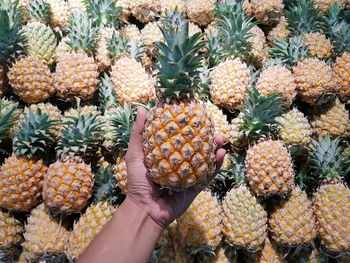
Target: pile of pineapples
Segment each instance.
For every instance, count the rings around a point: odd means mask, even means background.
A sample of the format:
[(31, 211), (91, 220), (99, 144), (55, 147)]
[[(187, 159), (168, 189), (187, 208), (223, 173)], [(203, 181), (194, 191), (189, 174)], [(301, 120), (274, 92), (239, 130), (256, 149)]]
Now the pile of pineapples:
[[(164, 230), (149, 262), (200, 263), (229, 262), (350, 262), (350, 193), (347, 176), (350, 171), (350, 122), (347, 104), (350, 98), (350, 9), (350, 0), (58, 0), (0, 0), (0, 262), (74, 262), (110, 219), (127, 194), (127, 182), (125, 156), (137, 105), (152, 110), (161, 93), (165, 101), (170, 94), (183, 94), (171, 88), (175, 81), (186, 79), (191, 84), (190, 99), (196, 101), (197, 109), (181, 104), (185, 113), (203, 116), (204, 106), (215, 126), (215, 132), (223, 135), (227, 154), (222, 168), (216, 177), (195, 200), (187, 212)], [(188, 22), (181, 49), (166, 53), (169, 57), (159, 62), (159, 42), (176, 43), (163, 27), (168, 22)], [(147, 166), (161, 170), (167, 166), (152, 162), (152, 156), (164, 155), (171, 156), (171, 130), (182, 122), (180, 117), (168, 127), (159, 120), (160, 141), (165, 148), (153, 149), (148, 153)], [(206, 134), (193, 129), (190, 140), (178, 143), (183, 148), (175, 153), (174, 160), (184, 160), (195, 146), (191, 144), (204, 142)], [(182, 62), (180, 75), (172, 79), (171, 65), (165, 66), (168, 61)], [(174, 103), (168, 110), (174, 114), (177, 107)], [(150, 132), (149, 138), (157, 140), (157, 133)], [(183, 130), (183, 138), (189, 135)], [(185, 54), (186, 47), (192, 48)]]

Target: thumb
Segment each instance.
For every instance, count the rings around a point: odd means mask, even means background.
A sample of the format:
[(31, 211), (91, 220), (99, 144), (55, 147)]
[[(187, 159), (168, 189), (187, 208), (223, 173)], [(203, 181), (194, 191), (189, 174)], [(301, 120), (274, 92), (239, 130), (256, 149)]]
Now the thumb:
[(147, 111), (142, 107), (138, 107), (137, 110), (137, 116), (134, 124), (131, 130), (128, 150), (126, 156), (126, 160), (131, 161), (137, 161), (142, 160), (142, 162), (144, 158), (143, 147), (143, 135), (144, 127), (146, 119)]

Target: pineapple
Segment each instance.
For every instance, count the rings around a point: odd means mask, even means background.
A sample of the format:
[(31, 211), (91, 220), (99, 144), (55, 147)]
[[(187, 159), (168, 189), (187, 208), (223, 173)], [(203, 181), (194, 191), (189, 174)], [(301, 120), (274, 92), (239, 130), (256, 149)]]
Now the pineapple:
[(229, 141), (233, 150), (236, 150), (241, 147), (244, 143), (244, 133), (241, 131), (243, 122), (242, 114), (241, 114), (236, 117), (237, 118), (232, 119), (230, 126), (229, 133)]
[(162, 33), (160, 29), (161, 22), (153, 22), (146, 24), (144, 28), (141, 30), (142, 40), (143, 44), (150, 49), (154, 49), (154, 43), (160, 42), (165, 40), (164, 39)]
[(264, 32), (256, 25), (248, 32), (251, 34), (251, 38), (249, 40), (250, 44), (251, 42), (251, 47), (250, 56), (253, 63), (259, 67), (262, 67), (267, 61), (268, 57), (268, 53), (267, 44)]
[(213, 251), (218, 247), (221, 241), (222, 237), (221, 233), (222, 229), (221, 225), (222, 215), (221, 217), (222, 209), (216, 198), (212, 196), (210, 192), (204, 191), (198, 195), (189, 208), (182, 216), (177, 219), (177, 235), (179, 243), (191, 248), (194, 251), (201, 248)]
[(116, 163), (114, 167), (114, 172), (115, 170), (114, 177), (115, 177), (117, 181), (117, 185), (121, 191), (122, 194), (126, 195), (127, 193), (127, 168), (125, 160), (125, 156), (120, 156), (122, 157), (118, 157)]
[(120, 31), (119, 31), (122, 37), (129, 39), (132, 41), (139, 42), (139, 43), (143, 41), (142, 40), (143, 36), (142, 36), (141, 32), (137, 26), (133, 24), (128, 24), (120, 29)]
[(245, 172), (244, 167), (244, 162), (239, 163), (240, 159), (234, 157), (233, 164), (229, 170), (229, 171), (233, 176), (236, 184), (226, 195), (223, 200), (223, 232), (226, 240), (231, 246), (248, 249), (252, 251), (256, 251), (261, 249), (267, 236), (268, 221), (267, 214), (257, 198), (255, 197), (254, 193), (250, 190), (246, 184)]
[(39, 22), (30, 22), (23, 27), (23, 32), (26, 37), (27, 41), (27, 52), (31, 55), (36, 56), (42, 59), (45, 64), (51, 64), (54, 60), (54, 53), (57, 44), (57, 40), (54, 33), (50, 28), (43, 24)]
[(42, 114), (38, 109), (35, 113), (29, 112), (20, 128), (16, 133), (13, 143), (14, 152), (10, 157), (6, 159), (0, 170), (0, 176), (2, 179), (0, 182), (0, 207), (11, 211), (22, 212), (28, 211), (40, 202), (41, 196), (41, 192), (43, 184), (43, 178), (47, 170), (47, 167), (42, 159), (43, 155), (51, 145), (53, 141), (52, 135), (49, 133), (49, 129), (53, 126), (54, 122), (49, 120), (47, 115)]
[(251, 8), (254, 15), (258, 22), (265, 25), (270, 25), (277, 24), (280, 20), (280, 19), (283, 14), (284, 5), (282, 0), (273, 0), (269, 1), (261, 0), (251, 0)]
[(96, 236), (105, 227), (112, 217), (116, 209), (112, 206), (105, 202), (99, 202), (95, 204), (92, 204), (74, 225), (72, 232), (70, 234), (68, 244), (66, 248), (66, 253), (71, 260), (78, 259), (79, 257), (88, 246), (90, 243)]
[(21, 113), (21, 111), (18, 107), (18, 102), (11, 101), (6, 99), (0, 99), (0, 125), (1, 123), (0, 132), (0, 142), (2, 142), (7, 139), (12, 138), (14, 137), (16, 129), (16, 126), (18, 126), (18, 120)]
[(291, 34), (291, 32), (288, 28), (288, 23), (285, 17), (283, 15), (280, 20), (276, 25), (275, 27), (274, 27), (268, 32), (267, 37), (268, 44), (272, 47), (276, 38), (284, 40)]
[(320, 10), (323, 14), (326, 14), (328, 10), (328, 8), (332, 5), (338, 4), (341, 8), (345, 8), (347, 3), (347, 0), (314, 0), (313, 3), (315, 7), (316, 8)]
[(308, 120), (303, 113), (298, 110), (297, 108), (293, 108), (293, 109), (285, 113), (280, 117), (276, 118), (279, 124), (279, 135), (284, 142), (290, 145), (307, 145), (311, 141), (311, 137), (313, 133), (311, 126)]
[(314, 33), (304, 34), (303, 39), (310, 52), (310, 55), (316, 57), (320, 59), (328, 59), (332, 56), (333, 52), (333, 47), (330, 40), (326, 38), (327, 37), (323, 34), (316, 32), (318, 33)]
[(5, 72), (5, 68), (1, 63), (0, 65), (0, 98), (4, 97), (5, 94), (7, 89), (6, 86), (6, 81), (5, 76), (6, 76)]
[(317, 115), (313, 117), (313, 120), (311, 121), (311, 125), (315, 132), (319, 136), (342, 137), (346, 137), (349, 135), (350, 127), (350, 123), (349, 114), (344, 104), (342, 104), (337, 98), (334, 103), (332, 103), (329, 107), (322, 112), (322, 111)]
[(143, 23), (151, 22), (160, 16), (161, 9), (161, 5), (160, 0), (133, 0), (128, 3), (128, 8), (130, 11), (131, 15), (132, 15), (138, 20)]
[(275, 93), (280, 93), (285, 100), (285, 104), (287, 108), (292, 104), (295, 97), (297, 93), (296, 88), (295, 80), (292, 73), (285, 67), (280, 65), (274, 65), (266, 68), (262, 71), (256, 84), (256, 88), (262, 95), (266, 96)]
[(27, 223), (25, 227), (24, 237), (24, 241), (22, 245), (25, 251), (27, 251), (32, 255), (33, 259), (38, 258), (44, 255), (53, 255), (62, 254), (65, 252), (64, 250), (68, 242), (69, 235), (69, 231), (62, 225), (62, 219), (56, 218), (52, 215), (50, 213), (49, 209), (42, 203), (32, 210)]
[(71, 14), (69, 3), (64, 0), (45, 0), (50, 4), (51, 12), (51, 17), (50, 22), (51, 20), (51, 26), (54, 28), (65, 29), (69, 24), (69, 18)]
[(199, 72), (198, 70), (201, 56), (197, 53), (204, 43), (200, 42), (201, 34), (196, 34), (192, 37), (188, 37), (188, 23), (181, 19), (172, 25), (165, 24), (162, 30), (166, 43), (156, 44), (160, 51), (157, 57), (161, 63), (159, 67), (157, 94), (158, 98), (157, 105), (149, 110), (144, 132), (144, 143), (145, 163), (151, 178), (162, 187), (180, 191), (192, 186), (205, 182), (215, 169), (215, 147), (214, 126), (204, 104), (194, 99), (194, 93), (200, 82)]
[(311, 200), (308, 199), (306, 192), (297, 186), (296, 185), (285, 198), (277, 198), (273, 204), (272, 210), (269, 215), (269, 229), (271, 234), (271, 238), (278, 244), (292, 246), (303, 245), (311, 242), (317, 236), (317, 230), (315, 222), (315, 217), (313, 213), (312, 204)]
[(83, 116), (88, 117), (86, 116), (92, 115), (96, 116), (96, 117), (99, 122), (101, 114), (101, 113), (98, 108), (98, 107), (94, 105), (90, 105), (80, 106), (80, 103), (78, 102), (76, 107), (71, 108), (64, 112), (64, 121), (66, 122), (70, 120), (71, 120), (72, 116), (74, 118), (79, 118)]
[(177, 9), (179, 12), (184, 13), (186, 10), (186, 1), (184, 0), (160, 0), (161, 8), (161, 15), (163, 15), (165, 14), (167, 10), (173, 10)]
[(187, 3), (187, 14), (191, 22), (198, 24), (200, 26), (205, 26), (211, 23), (214, 19), (215, 13), (214, 14), (215, 4), (216, 0), (189, 0)]
[(310, 147), (311, 151), (310, 155), (312, 162), (312, 167), (315, 175), (322, 180), (321, 184), (313, 195), (313, 207), (319, 231), (318, 236), (322, 246), (328, 251), (337, 253), (350, 251), (350, 225), (346, 223), (350, 221), (350, 190), (345, 184), (342, 179), (342, 175), (344, 172), (344, 160), (341, 155), (340, 139), (331, 140), (328, 136), (312, 142)]
[(57, 59), (67, 55), (68, 54), (73, 51), (69, 44), (70, 39), (69, 35), (64, 37), (59, 41), (59, 42), (55, 50), (54, 57), (56, 61)]
[(95, 62), (93, 57), (89, 56), (95, 49), (96, 29), (92, 26), (93, 20), (88, 16), (87, 12), (75, 11), (70, 19), (70, 39), (69, 44), (73, 51), (69, 53), (63, 53), (61, 57), (59, 57), (54, 76), (54, 84), (58, 97), (70, 101), (78, 97), (84, 100), (91, 99), (98, 87), (98, 67)]
[[(23, 231), (23, 228), (19, 220), (18, 220), (10, 214), (6, 212), (0, 210), (0, 260), (5, 258), (5, 262), (7, 257), (12, 257), (15, 252), (14, 247), (19, 245), (22, 240), (22, 236), (21, 235)], [(12, 262), (11, 260), (8, 262)]]
[(337, 87), (337, 93), (338, 93), (341, 100), (348, 101), (350, 97), (350, 52), (346, 52), (341, 55), (341, 56), (337, 57), (335, 62), (333, 65), (333, 70), (335, 74), (339, 80), (339, 83)]
[(255, 253), (250, 254), (250, 261), (248, 262), (255, 263), (287, 263), (285, 262), (283, 254), (279, 252), (274, 244), (270, 241), (268, 237), (267, 237), (264, 244), (264, 248), (260, 251)]
[(97, 120), (95, 115), (83, 115), (78, 118), (73, 118), (70, 122), (66, 123), (67, 127), (62, 132), (63, 134), (58, 143), (56, 149), (58, 160), (49, 166), (47, 173), (44, 179), (43, 191), (42, 195), (45, 203), (51, 210), (63, 213), (78, 213), (86, 206), (87, 202), (91, 196), (94, 182), (94, 176), (91, 170), (91, 166), (84, 161), (92, 157), (97, 150), (100, 136), (100, 130), (101, 124)]
[(228, 142), (230, 138), (230, 126), (226, 116), (219, 107), (209, 101), (207, 101), (206, 106), (208, 113), (210, 114), (215, 126), (215, 133), (218, 134), (222, 135), (224, 138), (224, 142)]
[(328, 66), (325, 62), (320, 60), (316, 58), (308, 58), (299, 62), (293, 69), (293, 73), (297, 87), (298, 94), (300, 94), (302, 100), (312, 105), (322, 102), (323, 99), (327, 99), (327, 95), (336, 91), (337, 83), (335, 79), (335, 75), (330, 66)]
[(287, 148), (282, 141), (273, 139), (273, 135), (277, 132), (278, 124), (276, 118), (280, 116), (282, 112), (282, 98), (277, 94), (273, 94), (266, 97), (259, 94), (257, 90), (253, 88), (246, 97), (244, 107), (242, 111), (243, 115), (243, 125), (242, 129), (248, 140), (252, 143), (247, 152), (245, 163), (248, 182), (253, 192), (259, 196), (284, 195), (288, 193), (294, 187), (294, 173), (293, 166), (290, 154)]
[(101, 71), (108, 69), (111, 65), (112, 62), (109, 55), (108, 44), (111, 40), (112, 38), (113, 32), (115, 32), (114, 28), (106, 27), (102, 28), (100, 28), (98, 34), (98, 38), (99, 38), (96, 44), (96, 54), (95, 59), (96, 57), (96, 62), (98, 65), (98, 70)]
[(251, 5), (251, 0), (243, 0), (242, 7), (244, 10), (246, 15), (250, 17), (253, 17), (254, 16)]
[(139, 62), (143, 55), (143, 47), (132, 41), (127, 44), (128, 40), (115, 34), (114, 35), (110, 44), (110, 53), (112, 58), (114, 58), (110, 73), (112, 82), (116, 95), (117, 101), (122, 104), (126, 103), (137, 102), (147, 104), (149, 100), (155, 98), (154, 81), (142, 66), (141, 62)]
[(43, 0), (31, 0), (29, 3), (27, 13), (28, 11), (29, 21), (32, 22), (39, 22), (45, 24), (45, 25), (50, 23), (51, 15), (51, 9), (50, 4)]

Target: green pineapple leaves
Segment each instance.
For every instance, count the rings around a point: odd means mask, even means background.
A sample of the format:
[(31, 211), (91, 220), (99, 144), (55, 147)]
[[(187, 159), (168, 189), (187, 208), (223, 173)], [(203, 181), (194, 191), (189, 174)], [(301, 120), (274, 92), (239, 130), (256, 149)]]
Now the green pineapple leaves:
[(112, 27), (117, 28), (120, 26), (120, 22), (119, 18), (122, 13), (122, 7), (116, 5), (117, 1), (113, 0), (84, 0), (84, 2), (87, 8), (87, 10), (90, 16), (93, 20), (94, 25), (97, 27)]

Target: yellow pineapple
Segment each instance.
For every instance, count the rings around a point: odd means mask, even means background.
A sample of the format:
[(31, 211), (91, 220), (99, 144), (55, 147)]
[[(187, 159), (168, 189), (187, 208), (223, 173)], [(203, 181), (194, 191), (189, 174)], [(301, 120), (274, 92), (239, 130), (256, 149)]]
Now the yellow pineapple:
[(339, 84), (337, 86), (337, 93), (338, 93), (341, 100), (346, 102), (349, 100), (350, 96), (350, 52), (345, 52), (340, 56), (338, 57), (333, 65), (333, 70), (335, 74), (339, 80)]
[(335, 75), (330, 66), (328, 66), (325, 62), (320, 60), (316, 58), (307, 58), (300, 61), (293, 69), (293, 75), (294, 75), (298, 93), (301, 95), (302, 100), (312, 105), (316, 104), (323, 98), (327, 95), (336, 91), (337, 83), (335, 79)]
[(275, 244), (271, 243), (270, 239), (267, 237), (264, 244), (264, 248), (260, 251), (255, 253), (250, 254), (250, 261), (248, 262), (255, 263), (287, 263), (284, 259), (284, 255), (280, 252), (276, 248)]
[(307, 33), (309, 34), (304, 34), (303, 37), (304, 42), (308, 48), (311, 56), (314, 56), (320, 59), (328, 59), (332, 56), (333, 52), (333, 47), (330, 40), (326, 38), (327, 37), (323, 34), (319, 33)]
[(283, 15), (280, 20), (276, 25), (275, 27), (274, 27), (268, 32), (267, 37), (268, 44), (271, 46), (273, 45), (276, 38), (284, 40), (291, 34), (291, 32), (288, 28), (288, 23), (285, 17)]
[(221, 233), (222, 229), (221, 223), (222, 217), (222, 209), (216, 198), (212, 196), (210, 192), (204, 191), (198, 195), (189, 208), (182, 216), (177, 219), (177, 235), (179, 243), (189, 247), (194, 250), (201, 248), (206, 248), (213, 251), (217, 248), (221, 241), (222, 237)]
[(186, 4), (185, 0), (160, 0), (161, 8), (161, 15), (164, 15), (167, 9), (168, 10), (173, 10), (177, 9), (180, 12), (184, 13), (186, 10)]
[(128, 24), (120, 29), (120, 35), (128, 39), (138, 42), (142, 42), (142, 36), (141, 32), (137, 26), (133, 24)]
[(311, 137), (313, 133), (311, 126), (308, 120), (302, 112), (295, 108), (283, 114), (281, 117), (277, 118), (279, 125), (279, 135), (284, 142), (291, 145), (296, 144), (307, 145), (311, 141)]
[(243, 122), (242, 114), (241, 114), (236, 117), (237, 118), (232, 119), (230, 126), (229, 133), (229, 141), (233, 150), (240, 148), (244, 142), (244, 133), (241, 131)]
[(254, 64), (258, 66), (259, 67), (261, 67), (267, 62), (268, 58), (268, 53), (267, 44), (264, 32), (256, 25), (248, 32), (252, 35), (249, 40), (251, 47), (250, 56)]
[(154, 43), (164, 41), (163, 35), (159, 27), (162, 24), (159, 22), (150, 22), (152, 23), (147, 23), (143, 29), (141, 30), (142, 40), (142, 41), (145, 45), (147, 47), (150, 49), (154, 48)]
[(311, 125), (315, 132), (319, 136), (342, 137), (346, 137), (349, 135), (350, 127), (350, 123), (349, 114), (344, 104), (342, 104), (337, 98), (336, 101), (333, 103), (326, 109), (315, 116), (311, 122)]
[(20, 221), (18, 220), (10, 214), (6, 212), (0, 210), (0, 256), (1, 260), (12, 262), (12, 260), (16, 255), (16, 249), (22, 240), (22, 236), (23, 228)]
[(117, 185), (121, 190), (122, 194), (126, 195), (127, 193), (127, 169), (125, 159), (125, 157), (119, 157), (116, 162), (115, 167), (115, 171), (114, 175), (117, 181)]
[(44, 255), (60, 254), (64, 254), (64, 250), (68, 242), (69, 232), (62, 224), (62, 221), (59, 217), (55, 218), (45, 206), (43, 203), (32, 210), (27, 223), (25, 227), (23, 248), (37, 258), (38, 258)]
[(80, 258), (79, 257), (88, 246), (98, 233), (102, 231), (114, 214), (116, 209), (112, 206), (104, 202), (100, 202), (96, 204), (92, 204), (74, 225), (72, 232), (70, 234), (68, 244), (66, 249), (66, 253), (71, 260)]
[(53, 142), (52, 135), (48, 132), (54, 123), (48, 120), (48, 116), (37, 110), (35, 113), (31, 112), (25, 117), (25, 121), (22, 123), (13, 140), (14, 153), (8, 158), (4, 162), (0, 169), (0, 176), (2, 179), (0, 182), (0, 207), (12, 211), (24, 212), (29, 210), (39, 203), (41, 196), (41, 192), (43, 184), (43, 179), (47, 169), (43, 159), (44, 154)]
[(250, 72), (246, 64), (236, 57), (235, 59), (229, 59), (224, 62), (220, 63), (214, 70), (212, 74), (210, 87), (212, 99), (215, 104), (219, 106), (229, 110), (233, 110), (237, 109), (242, 106), (244, 97), (246, 93), (246, 91), (250, 84)]
[(279, 22), (281, 17), (283, 14), (284, 5), (282, 0), (273, 0), (269, 1), (261, 0), (251, 0), (251, 8), (254, 15), (258, 22), (265, 25), (271, 25), (275, 24)]
[(132, 15), (138, 20), (143, 23), (151, 22), (160, 16), (161, 9), (161, 5), (160, 0), (132, 0), (134, 1), (129, 1), (128, 6), (128, 10), (130, 10), (130, 14)]
[(285, 100), (286, 107), (288, 107), (292, 104), (297, 93), (296, 88), (295, 80), (292, 73), (285, 67), (280, 65), (276, 65), (274, 66), (270, 66), (262, 71), (256, 85), (257, 90), (263, 95), (266, 96), (275, 93), (280, 93)]
[(98, 66), (99, 71), (101, 71), (105, 70), (110, 67), (112, 62), (109, 55), (108, 44), (111, 41), (114, 30), (115, 32), (114, 28), (108, 27), (102, 27), (104, 28), (100, 28), (98, 34), (98, 38), (99, 38), (96, 44), (96, 54), (95, 56), (96, 62)]
[(70, 38), (69, 36), (65, 36), (59, 41), (57, 46), (55, 50), (54, 57), (57, 62), (57, 58), (59, 58), (67, 54), (68, 54), (73, 51), (69, 44), (70, 40)]
[(286, 245), (293, 246), (306, 244), (311, 242), (317, 236), (317, 230), (315, 222), (315, 218), (312, 207), (312, 203), (308, 198), (306, 192), (302, 191), (299, 187), (295, 187), (285, 198), (279, 198), (275, 201), (271, 212), (269, 216), (269, 229), (271, 234), (271, 238), (279, 245)]
[(206, 107), (209, 114), (211, 114), (211, 117), (214, 123), (215, 129), (215, 133), (217, 134), (221, 134), (224, 138), (224, 142), (228, 142), (230, 138), (230, 126), (226, 116), (219, 107), (209, 101), (206, 103)]
[(35, 56), (27, 56), (29, 57), (24, 57), (16, 61), (16, 63), (11, 66), (7, 75), (9, 79), (9, 82), (12, 87), (14, 92), (26, 103), (35, 103), (44, 101), (51, 97), (54, 94), (55, 90), (53, 86), (53, 79), (50, 70), (46, 64), (39, 58)]
[(326, 14), (328, 10), (328, 9), (331, 5), (335, 5), (336, 4), (340, 6), (340, 8), (345, 8), (347, 3), (347, 0), (314, 0), (313, 2), (314, 6), (320, 10), (323, 14)]
[(215, 0), (189, 0), (187, 3), (187, 14), (191, 22), (198, 24), (200, 26), (205, 26), (211, 23), (214, 19)]
[(45, 0), (50, 4), (51, 10), (51, 23), (52, 27), (64, 28), (68, 26), (69, 18), (71, 14), (71, 10), (69, 4), (69, 3), (64, 0)]
[(350, 190), (346, 184), (341, 180), (344, 173), (344, 168), (348, 161), (344, 163), (344, 159), (341, 155), (340, 139), (331, 140), (328, 136), (312, 142), (310, 156), (312, 161), (311, 166), (316, 176), (322, 180), (321, 184), (313, 195), (313, 209), (316, 216), (316, 220), (318, 228), (318, 237), (323, 248), (328, 251), (337, 253), (350, 251), (350, 225), (344, 222), (349, 222), (350, 218)]

